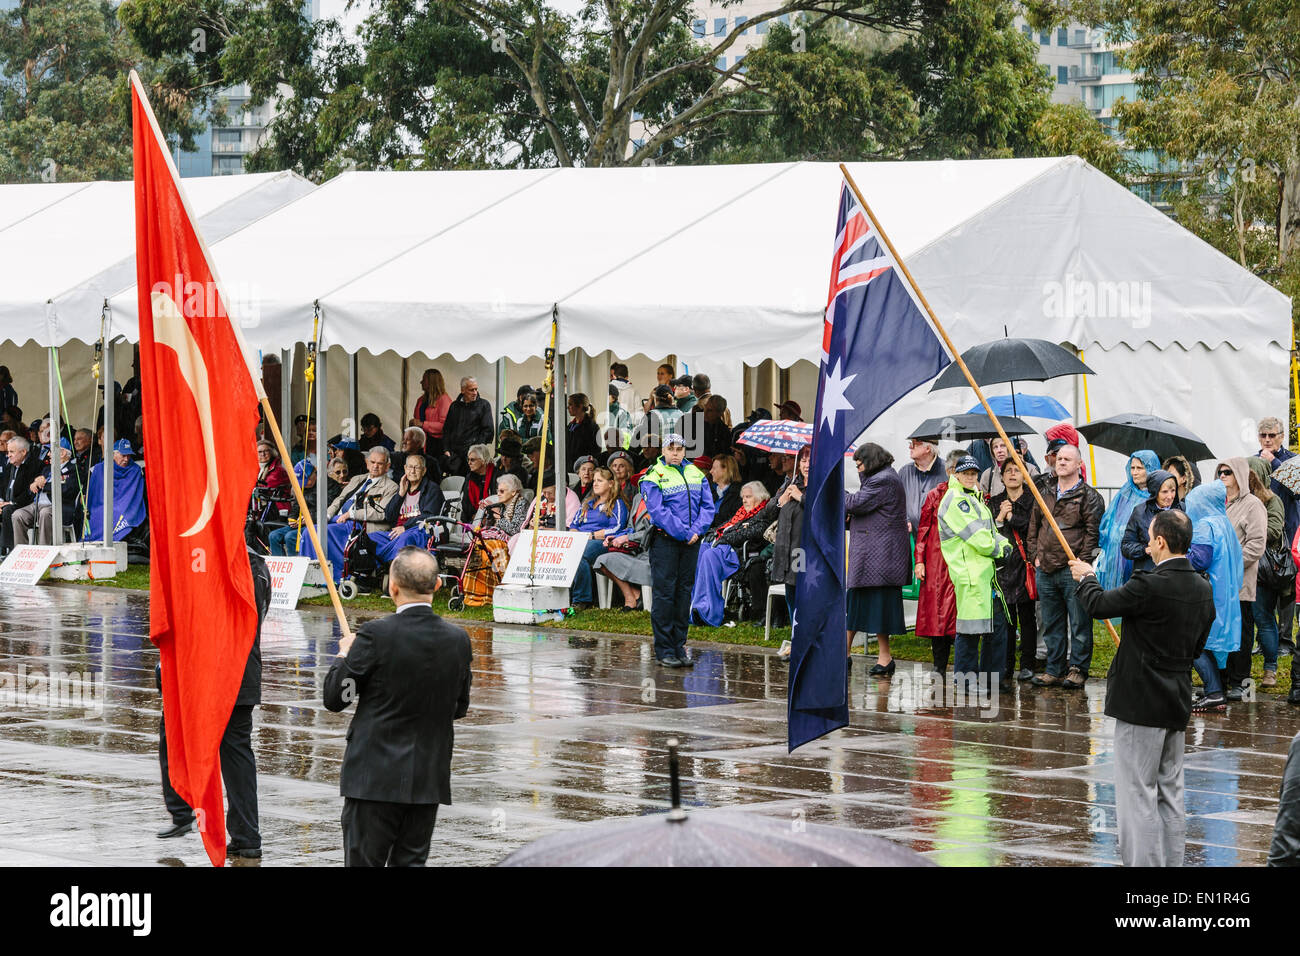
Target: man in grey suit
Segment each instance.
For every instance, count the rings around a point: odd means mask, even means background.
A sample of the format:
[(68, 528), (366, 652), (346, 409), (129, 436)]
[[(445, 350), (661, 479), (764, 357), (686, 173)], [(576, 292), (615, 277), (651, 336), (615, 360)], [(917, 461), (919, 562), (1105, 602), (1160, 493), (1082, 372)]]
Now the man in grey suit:
[(431, 600), (439, 585), (437, 560), (424, 549), (409, 547), (399, 552), (389, 570), (389, 594), (397, 606), (394, 615), (362, 625), (355, 637), (340, 641), (340, 653), (324, 680), (324, 703), (329, 710), (341, 711), (360, 698), (349, 732), (340, 777), (340, 791), (344, 799), (342, 822), (346, 866), (425, 866), (439, 804), (450, 804), (450, 764), (454, 740), (453, 721), (465, 715), (469, 704), (472, 653), (468, 633), (432, 613)]

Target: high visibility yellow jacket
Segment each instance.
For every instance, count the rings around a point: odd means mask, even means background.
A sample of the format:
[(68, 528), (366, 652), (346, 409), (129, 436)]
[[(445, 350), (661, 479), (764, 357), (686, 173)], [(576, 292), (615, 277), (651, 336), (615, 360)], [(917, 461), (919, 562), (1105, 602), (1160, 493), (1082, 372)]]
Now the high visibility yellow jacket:
[(991, 634), (993, 630), (992, 602), (994, 595), (1006, 605), (997, 586), (994, 561), (1010, 551), (1011, 543), (997, 531), (993, 518), (978, 487), (969, 492), (953, 479), (938, 508), (940, 546), (955, 590), (957, 614), (956, 629), (957, 634)]

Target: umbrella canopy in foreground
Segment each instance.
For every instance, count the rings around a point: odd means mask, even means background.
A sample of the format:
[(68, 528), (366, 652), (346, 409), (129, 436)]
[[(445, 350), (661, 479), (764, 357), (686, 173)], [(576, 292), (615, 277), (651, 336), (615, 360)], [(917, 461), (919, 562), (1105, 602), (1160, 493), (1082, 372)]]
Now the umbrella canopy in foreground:
[(906, 847), (857, 830), (814, 824), (793, 827), (789, 818), (775, 818), (747, 812), (708, 810), (687, 812), (681, 808), (676, 739), (668, 741), (672, 809), (667, 812), (585, 826), (543, 838), (510, 854), (500, 866), (709, 866), (936, 866), (933, 862)]
[[(990, 418), (983, 414), (957, 414), (939, 418), (927, 419), (910, 434), (907, 438), (932, 441), (947, 440), (958, 440), (997, 437), (998, 433)], [(1008, 436), (1034, 434), (1036, 430), (1019, 418), (999, 416), (999, 420)]]
[(740, 435), (736, 442), (770, 453), (792, 453), (811, 443), (813, 434), (813, 424), (809, 423), (784, 420), (761, 420), (752, 425)]
[(670, 812), (585, 826), (543, 838), (509, 855), (500, 866), (708, 866), (874, 866), (934, 866), (933, 862), (906, 847), (860, 831), (815, 824), (796, 831), (788, 818), (772, 818), (749, 812), (707, 810), (684, 813), (675, 821)]
[[(975, 346), (962, 353), (962, 357), (972, 375), (981, 386), (1005, 382), (1026, 381), (1043, 381), (1053, 378), (1078, 374), (1096, 374), (1068, 349), (1047, 340), (1018, 338), (1003, 338)], [(954, 361), (937, 377), (930, 391), (950, 388), (969, 387), (969, 383), (958, 364)]]
[(1183, 426), (1171, 421), (1150, 414), (1125, 413), (1077, 426), (1077, 430), (1090, 444), (1126, 455), (1142, 449), (1148, 449), (1156, 453), (1162, 460), (1179, 454), (1192, 462), (1215, 458), (1214, 454), (1199, 437)]

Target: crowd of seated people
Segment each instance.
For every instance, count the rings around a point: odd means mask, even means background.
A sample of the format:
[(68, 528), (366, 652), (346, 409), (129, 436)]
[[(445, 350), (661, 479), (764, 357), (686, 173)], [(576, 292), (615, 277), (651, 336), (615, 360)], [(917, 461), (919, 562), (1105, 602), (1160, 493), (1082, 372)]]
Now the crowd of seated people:
[[(104, 499), (102, 425), (98, 442), (93, 431), (64, 423), (56, 440), (49, 416), (24, 425), (8, 371), (0, 367), (0, 401), (9, 393), (10, 400), (0, 413), (4, 426), (0, 438), (0, 558), (20, 544), (50, 545), (71, 540), (99, 540), (103, 535)], [(147, 557), (147, 509), (143, 471), (136, 463), (135, 448), (124, 438), (116, 443), (113, 454), (115, 480), (112, 530), (114, 540), (129, 540), (133, 559)], [(54, 528), (54, 502), (51, 496), (56, 468), (60, 484), (59, 498), (63, 528)]]
[[(293, 420), (284, 462), (263, 424), (257, 432), (258, 471), (249, 511), (253, 545), (271, 554), (315, 554), (289, 480), (292, 467), (313, 517), (321, 495), (330, 520), (320, 534), (337, 576), (342, 546), (357, 531), (372, 536), (380, 554), (416, 541), (426, 518), (458, 511), (462, 521), (473, 522), (505, 551), (535, 513), (553, 527), (557, 493), (566, 497), (566, 524), (594, 535), (574, 586), (576, 604), (593, 603), (595, 573), (616, 579), (625, 607), (636, 607), (648, 578), (637, 564), (644, 541), (638, 529), (639, 478), (658, 460), (662, 435), (680, 432), (687, 440), (688, 457), (708, 472), (718, 504), (713, 528), (733, 532), (732, 518), (743, 508), (741, 486), (758, 481), (773, 495), (793, 472), (792, 456), (768, 455), (734, 444), (741, 430), (770, 413), (760, 408), (733, 429), (726, 399), (712, 393), (708, 375), (681, 375), (668, 363), (657, 368), (654, 382), (635, 387), (623, 362), (610, 365), (607, 402), (598, 413), (585, 394), (569, 394), (563, 408), (550, 407), (551, 418), (564, 415), (565, 453), (558, 468), (554, 458), (554, 426), (543, 428), (545, 393), (522, 385), (497, 416), (472, 376), (457, 377), (427, 368), (403, 429), (389, 437), (380, 416), (370, 411), (360, 417), (358, 433), (333, 436), (323, 470), (316, 456), (316, 420), (304, 413)], [(48, 418), (25, 422), (11, 375), (0, 366), (0, 551), (7, 553), (15, 544), (55, 539), (49, 494), (51, 446), (56, 447), (65, 525), (96, 538), (103, 519), (104, 467), (112, 466), (115, 485), (112, 522), (114, 538), (147, 538), (143, 427), (134, 380), (117, 392), (119, 421), (128, 438), (115, 443), (110, 462), (102, 462), (103, 429), (72, 428), (54, 438)], [(464, 478), (452, 495), (439, 488), (446, 477)], [(779, 414), (799, 416), (798, 406), (785, 402)], [(460, 384), (457, 392), (448, 391), (447, 381)]]

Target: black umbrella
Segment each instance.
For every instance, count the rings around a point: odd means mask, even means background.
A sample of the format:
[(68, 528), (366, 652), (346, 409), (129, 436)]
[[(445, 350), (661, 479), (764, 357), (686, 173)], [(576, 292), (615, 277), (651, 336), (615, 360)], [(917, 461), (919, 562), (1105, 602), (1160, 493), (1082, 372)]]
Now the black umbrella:
[[(1068, 349), (1047, 340), (1020, 338), (1003, 338), (975, 346), (962, 353), (962, 358), (977, 383), (982, 386), (1008, 382), (1025, 381), (1045, 381), (1052, 378), (1080, 374), (1096, 374)], [(969, 383), (957, 363), (953, 362), (937, 377), (930, 391), (949, 388), (968, 387)]]
[(672, 810), (628, 820), (604, 822), (545, 837), (509, 855), (500, 866), (928, 866), (937, 865), (909, 848), (857, 830), (813, 824), (794, 826), (788, 818), (773, 818), (751, 813), (712, 810), (685, 812), (679, 805), (676, 740), (669, 741)]
[(1214, 454), (1202, 440), (1188, 429), (1176, 423), (1153, 415), (1133, 413), (1125, 413), (1078, 426), (1077, 431), (1093, 445), (1128, 455), (1137, 450), (1148, 449), (1154, 452), (1163, 460), (1179, 454), (1192, 462), (1215, 458)]
[[(910, 434), (907, 438), (932, 441), (943, 440), (957, 440), (995, 437), (999, 434), (989, 417), (983, 414), (956, 414), (951, 416), (927, 419)], [(1034, 434), (1035, 430), (1021, 419), (1011, 416), (998, 418), (1008, 436)]]

